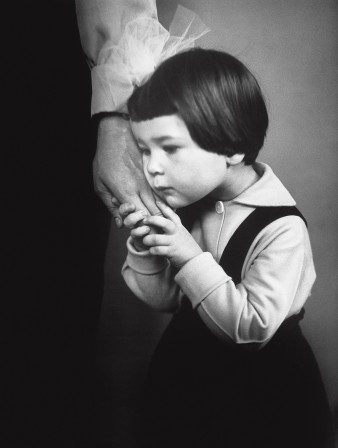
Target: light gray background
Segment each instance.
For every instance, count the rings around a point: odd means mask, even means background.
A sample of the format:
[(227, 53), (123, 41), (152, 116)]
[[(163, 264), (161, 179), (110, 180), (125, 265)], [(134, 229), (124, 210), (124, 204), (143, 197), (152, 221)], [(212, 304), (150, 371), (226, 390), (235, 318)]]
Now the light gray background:
[[(337, 414), (338, 404), (338, 252), (337, 248), (338, 214), (337, 186), (338, 96), (338, 1), (329, 0), (181, 0), (180, 4), (196, 12), (212, 31), (199, 41), (199, 46), (224, 50), (237, 56), (255, 73), (267, 98), (270, 118), (270, 126), (266, 143), (259, 160), (269, 163), (295, 198), (299, 207), (308, 220), (317, 274), (317, 280), (306, 306), (306, 313), (302, 327), (316, 354), (332, 408)], [(101, 418), (102, 438), (111, 440), (111, 436), (128, 447), (128, 427), (129, 405), (138, 392), (149, 358), (168, 317), (149, 310), (128, 292), (120, 278), (120, 270), (125, 254), (124, 244), (126, 233), (112, 228), (106, 263), (106, 291), (104, 299), (99, 336), (99, 364), (101, 379), (101, 392), (105, 402)], [(160, 21), (167, 27), (170, 23), (178, 2), (159, 0), (158, 5)]]

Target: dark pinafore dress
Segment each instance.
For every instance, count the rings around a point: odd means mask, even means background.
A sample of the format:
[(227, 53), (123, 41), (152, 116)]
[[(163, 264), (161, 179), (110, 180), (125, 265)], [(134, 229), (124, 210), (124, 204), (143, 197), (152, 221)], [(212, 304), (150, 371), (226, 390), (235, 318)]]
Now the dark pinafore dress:
[[(193, 309), (188, 299), (184, 297), (181, 309), (173, 318), (166, 329), (153, 356), (140, 412), (138, 440), (140, 446), (150, 448), (204, 447), (209, 448), (326, 448), (334, 446), (333, 441), (328, 403), (318, 368), (312, 352), (300, 329), (299, 322), (303, 317), (304, 311), (287, 319), (266, 346), (259, 349), (251, 344), (240, 345), (222, 342), (213, 335)], [(305, 221), (296, 207), (259, 207), (236, 230), (226, 247), (219, 263), (236, 284), (241, 281), (241, 271), (247, 253), (254, 239), (263, 228), (276, 219), (289, 215), (298, 215)]]

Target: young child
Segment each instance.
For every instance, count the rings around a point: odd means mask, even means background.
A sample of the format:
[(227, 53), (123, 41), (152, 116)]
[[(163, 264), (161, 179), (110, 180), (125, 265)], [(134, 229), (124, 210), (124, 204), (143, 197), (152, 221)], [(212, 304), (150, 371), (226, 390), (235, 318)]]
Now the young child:
[[(119, 210), (132, 234), (127, 243), (128, 253), (122, 272), (126, 283), (136, 296), (153, 308), (175, 314), (156, 350), (151, 364), (142, 411), (143, 447), (270, 447), (321, 448), (331, 446), (329, 408), (316, 362), (299, 326), (304, 313), (303, 308), (315, 279), (315, 273), (306, 221), (296, 207), (294, 200), (267, 164), (254, 162), (264, 142), (268, 124), (268, 116), (261, 90), (255, 78), (240, 61), (226, 53), (210, 50), (194, 49), (177, 55), (162, 63), (146, 83), (135, 90), (128, 103), (133, 134), (139, 146), (146, 178), (159, 200), (158, 206), (163, 216), (146, 216), (131, 204), (123, 204)], [(189, 224), (184, 225), (174, 210), (186, 207)]]

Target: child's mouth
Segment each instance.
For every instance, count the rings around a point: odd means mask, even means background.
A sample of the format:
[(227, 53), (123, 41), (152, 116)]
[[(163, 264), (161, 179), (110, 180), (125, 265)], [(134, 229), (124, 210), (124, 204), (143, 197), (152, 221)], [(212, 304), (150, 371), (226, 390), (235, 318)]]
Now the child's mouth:
[(154, 188), (156, 191), (163, 192), (167, 192), (174, 189), (171, 188), (173, 187), (161, 186), (154, 186)]

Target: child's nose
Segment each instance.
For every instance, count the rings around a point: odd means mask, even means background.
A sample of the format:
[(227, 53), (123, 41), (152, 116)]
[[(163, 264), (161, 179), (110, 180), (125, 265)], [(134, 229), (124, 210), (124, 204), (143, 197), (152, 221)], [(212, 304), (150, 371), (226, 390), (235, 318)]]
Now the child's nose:
[(149, 174), (154, 175), (163, 173), (163, 164), (162, 164), (160, 156), (152, 154), (148, 160), (147, 166), (147, 170)]

